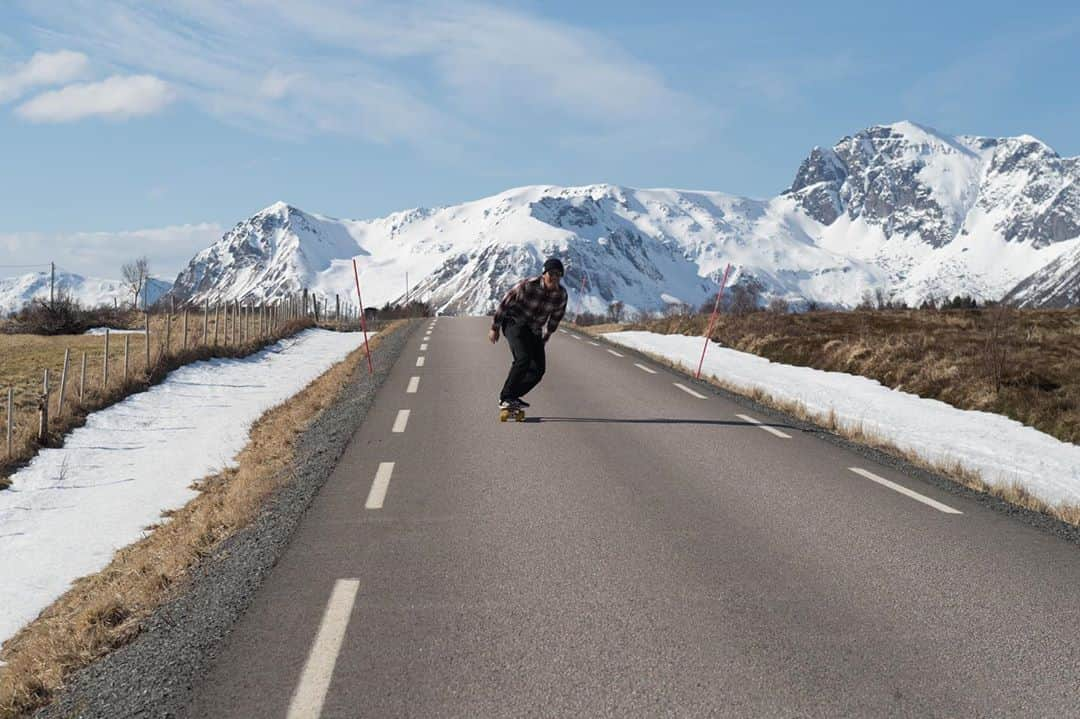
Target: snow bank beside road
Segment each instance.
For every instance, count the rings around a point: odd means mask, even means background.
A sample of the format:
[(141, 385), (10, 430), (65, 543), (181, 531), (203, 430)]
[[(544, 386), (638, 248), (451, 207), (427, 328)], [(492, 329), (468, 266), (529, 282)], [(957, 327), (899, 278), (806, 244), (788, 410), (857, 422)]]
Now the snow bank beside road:
[(90, 416), (86, 425), (69, 433), (63, 448), (43, 450), (27, 467), (12, 476), (12, 487), (0, 495), (0, 641), (8, 639), (67, 589), (74, 579), (104, 568), (116, 550), (138, 539), (146, 526), (159, 521), (161, 510), (179, 508), (195, 496), (191, 483), (235, 464), (235, 458), (247, 443), (250, 427), (266, 411), (283, 402), (363, 344), (363, 334), (309, 330), (243, 359), (219, 359), (195, 363), (174, 371), (163, 383)]
[[(1007, 486), (1015, 482), (1046, 503), (1080, 505), (1080, 446), (1067, 443), (999, 414), (958, 409), (946, 403), (887, 388), (875, 380), (849, 374), (774, 363), (762, 357), (709, 344), (701, 375), (712, 376), (747, 393), (760, 389), (780, 402), (800, 403), (813, 415), (827, 418), (832, 411), (841, 425), (858, 428), (933, 463), (948, 465), (956, 462), (979, 473), (983, 480), (992, 486)], [(696, 372), (703, 345), (703, 338), (635, 331), (604, 334), (606, 340), (661, 357)]]

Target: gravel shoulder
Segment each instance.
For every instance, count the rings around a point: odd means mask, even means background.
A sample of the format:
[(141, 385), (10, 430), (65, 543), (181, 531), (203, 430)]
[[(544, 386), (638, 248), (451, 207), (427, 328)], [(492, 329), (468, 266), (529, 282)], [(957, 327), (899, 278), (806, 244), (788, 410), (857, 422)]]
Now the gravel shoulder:
[(274, 495), (256, 521), (224, 542), (193, 570), (185, 587), (152, 615), (135, 641), (74, 675), (56, 701), (33, 715), (41, 719), (89, 717), (181, 717), (194, 688), (213, 666), (229, 632), (283, 552), (303, 514), (332, 471), (373, 402), (374, 398), (418, 323), (414, 322), (383, 337), (378, 352), (373, 353), (375, 375), (359, 371), (336, 403), (324, 410), (298, 438), (291, 481)]

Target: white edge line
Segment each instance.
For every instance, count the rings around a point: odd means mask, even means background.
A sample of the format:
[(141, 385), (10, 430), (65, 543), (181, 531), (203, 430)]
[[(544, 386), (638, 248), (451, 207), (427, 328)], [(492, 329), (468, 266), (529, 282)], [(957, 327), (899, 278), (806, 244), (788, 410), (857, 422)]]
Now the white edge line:
[(589, 341), (589, 344), (593, 346), (599, 347), (600, 346), (599, 343), (593, 341)]
[(406, 429), (411, 411), (407, 409), (403, 409), (398, 411), (392, 430), (395, 433), (403, 433)]
[(673, 382), (674, 386), (686, 393), (699, 399), (707, 399), (705, 396), (677, 382)]
[(608, 352), (613, 355), (620, 358), (624, 357), (624, 355), (612, 349), (607, 349), (607, 353)]
[(410, 380), (407, 389), (407, 393), (413, 394), (417, 393), (420, 379), (417, 375), (410, 378)]
[(644, 365), (639, 363), (635, 363), (635, 367), (637, 367), (642, 370), (650, 374), (657, 374), (656, 371)]
[(325, 610), (316, 636), (290, 704), (287, 719), (317, 719), (321, 714), (338, 655), (341, 649), (359, 588), (359, 579), (338, 579), (335, 584)]
[(395, 464), (394, 462), (382, 462), (379, 466), (365, 505), (365, 509), (381, 509), (383, 505), (390, 480), (392, 476)]
[(878, 476), (871, 472), (861, 468), (855, 467), (849, 467), (849, 470), (861, 476), (934, 508), (946, 514), (963, 514), (963, 512), (900, 485)]
[(735, 415), (747, 422), (751, 423), (764, 430), (778, 437), (786, 439), (791, 439), (791, 436), (782, 431), (764, 424), (759, 420), (750, 416), (742, 414)]

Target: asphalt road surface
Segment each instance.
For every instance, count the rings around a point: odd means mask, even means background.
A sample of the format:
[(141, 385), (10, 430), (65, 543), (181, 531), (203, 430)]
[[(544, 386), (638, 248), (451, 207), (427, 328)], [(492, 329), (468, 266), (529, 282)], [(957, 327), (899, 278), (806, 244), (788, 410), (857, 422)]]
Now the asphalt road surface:
[(214, 671), (197, 690), (190, 716), (222, 717), (1080, 716), (1080, 553), (1075, 545), (884, 466), (810, 432), (770, 420), (632, 354), (562, 331), (548, 343), (548, 375), (532, 395), (527, 423), (497, 422), (497, 394), (510, 363), (507, 345), (489, 345), (485, 318), (439, 318), (414, 334), (340, 463), (304, 517), (292, 543), (233, 633)]

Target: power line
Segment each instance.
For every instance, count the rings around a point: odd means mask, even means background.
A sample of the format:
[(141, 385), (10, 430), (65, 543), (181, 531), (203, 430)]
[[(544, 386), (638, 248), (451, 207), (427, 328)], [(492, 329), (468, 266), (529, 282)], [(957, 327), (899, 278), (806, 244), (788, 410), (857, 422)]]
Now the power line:
[(0, 268), (8, 269), (13, 268), (27, 268), (50, 267), (50, 263), (42, 263), (40, 264), (0, 264)]

